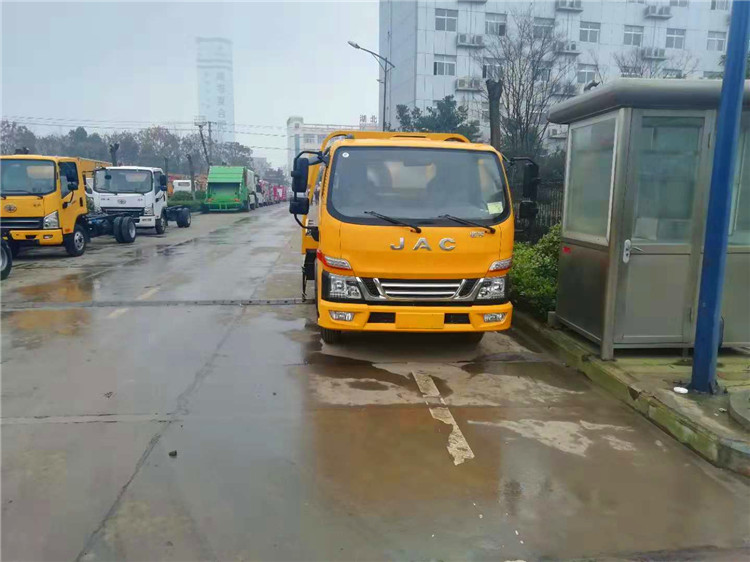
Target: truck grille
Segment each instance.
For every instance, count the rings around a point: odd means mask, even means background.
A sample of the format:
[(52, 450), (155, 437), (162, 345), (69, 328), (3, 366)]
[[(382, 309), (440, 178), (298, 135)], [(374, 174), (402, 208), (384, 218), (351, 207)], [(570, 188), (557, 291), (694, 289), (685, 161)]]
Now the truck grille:
[(116, 207), (112, 208), (108, 207), (101, 207), (102, 212), (110, 214), (117, 214), (138, 217), (143, 215), (143, 208), (130, 208)]
[(18, 217), (2, 217), (0, 220), (0, 227), (3, 231), (10, 230), (35, 230), (42, 229), (42, 225), (43, 217), (37, 217), (26, 218)]
[(457, 294), (462, 283), (461, 279), (443, 280), (387, 279), (380, 279), (380, 284), (386, 297), (397, 299), (415, 299), (436, 300), (451, 299)]

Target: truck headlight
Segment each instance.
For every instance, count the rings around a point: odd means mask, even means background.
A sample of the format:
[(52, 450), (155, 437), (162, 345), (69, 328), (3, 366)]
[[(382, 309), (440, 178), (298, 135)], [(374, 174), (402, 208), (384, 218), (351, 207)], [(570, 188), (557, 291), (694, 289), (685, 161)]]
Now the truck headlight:
[(505, 277), (495, 277), (483, 281), (478, 292), (477, 296), (477, 300), (501, 299), (505, 297)]
[(495, 261), (490, 265), (489, 270), (490, 272), (494, 271), (498, 271), (510, 269), (512, 262), (512, 258), (509, 258), (501, 260)]
[(60, 228), (58, 211), (54, 211), (43, 218), (43, 229), (58, 229)]
[(143, 214), (147, 216), (154, 215), (154, 205), (152, 204), (144, 207), (143, 212)]
[(328, 279), (329, 287), (328, 294), (329, 298), (348, 299), (357, 300), (362, 299), (362, 295), (355, 277), (338, 275), (328, 273)]

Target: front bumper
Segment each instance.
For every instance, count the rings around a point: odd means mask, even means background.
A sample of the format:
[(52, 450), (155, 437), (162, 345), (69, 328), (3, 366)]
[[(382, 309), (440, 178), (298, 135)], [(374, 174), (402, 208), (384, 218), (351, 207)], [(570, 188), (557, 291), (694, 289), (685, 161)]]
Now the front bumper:
[[(421, 332), (470, 332), (501, 331), (510, 328), (513, 308), (510, 302), (492, 305), (454, 306), (398, 306), (383, 304), (342, 303), (318, 300), (319, 315), (318, 324), (324, 328), (349, 331), (376, 331)], [(350, 321), (336, 321), (331, 318), (330, 311), (353, 312), (355, 317)], [(505, 314), (502, 322), (484, 322), (484, 315), (489, 313)], [(384, 322), (383, 319), (389, 319), (392, 314), (393, 322)], [(373, 319), (378, 318), (378, 322), (371, 322), (371, 315)], [(453, 322), (460, 318), (460, 323)]]
[(10, 230), (2, 234), (7, 235), (8, 239), (17, 242), (22, 245), (28, 245), (33, 246), (38, 245), (47, 246), (58, 246), (63, 244), (63, 233), (61, 229), (52, 229), (48, 230)]
[(239, 210), (242, 206), (242, 202), (209, 202), (205, 204), (209, 210)]
[(155, 227), (156, 223), (156, 216), (152, 215), (147, 216), (143, 215), (139, 217), (134, 217), (135, 222), (137, 227), (142, 228), (151, 228)]

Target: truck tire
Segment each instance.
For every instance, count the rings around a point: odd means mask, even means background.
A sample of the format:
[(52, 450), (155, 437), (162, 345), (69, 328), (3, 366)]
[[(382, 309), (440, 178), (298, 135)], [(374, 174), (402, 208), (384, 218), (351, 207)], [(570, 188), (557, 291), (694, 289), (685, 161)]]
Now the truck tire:
[(81, 256), (85, 253), (87, 242), (86, 232), (80, 224), (76, 224), (72, 233), (66, 236), (64, 240), (64, 245), (68, 255), (75, 257)]
[(461, 334), (460, 333), (461, 342), (470, 345), (478, 345), (483, 338), (485, 332), (466, 332)]
[(191, 224), (191, 214), (190, 209), (184, 208), (178, 211), (177, 216), (176, 222), (179, 228), (188, 228)]
[(21, 248), (20, 244), (16, 241), (10, 240), (8, 243), (10, 250), (10, 251), (12, 258), (16, 258), (20, 255)]
[(241, 207), (241, 211), (244, 212), (249, 212), (250, 208), (249, 201), (246, 200), (242, 205)]
[(328, 344), (334, 344), (339, 343), (341, 339), (342, 333), (341, 331), (321, 327), (321, 337), (324, 342)]
[(155, 229), (157, 234), (164, 234), (166, 231), (168, 222), (165, 210), (163, 211), (159, 219), (156, 219), (155, 224)]
[(137, 234), (137, 230), (135, 222), (131, 217), (122, 217), (120, 224), (120, 238), (117, 242), (124, 243), (132, 243), (135, 241)]
[(118, 216), (119, 217), (115, 217), (112, 223), (112, 233), (118, 243), (122, 243), (121, 232), (121, 227), (122, 217)]
[(10, 273), (12, 268), (13, 258), (12, 254), (11, 247), (5, 240), (2, 240), (2, 247), (1, 251), (2, 255), (2, 268), (0, 274), (0, 279), (4, 280), (8, 277)]

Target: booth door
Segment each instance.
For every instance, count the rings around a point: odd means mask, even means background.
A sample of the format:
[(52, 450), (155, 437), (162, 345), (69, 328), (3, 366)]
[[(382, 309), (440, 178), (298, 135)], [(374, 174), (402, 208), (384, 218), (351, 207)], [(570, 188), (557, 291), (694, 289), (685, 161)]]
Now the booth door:
[(699, 264), (700, 228), (697, 224), (708, 167), (709, 118), (706, 112), (638, 110), (633, 115), (621, 235), (618, 239), (620, 258), (615, 329), (615, 343), (640, 345), (690, 342), (690, 324)]

